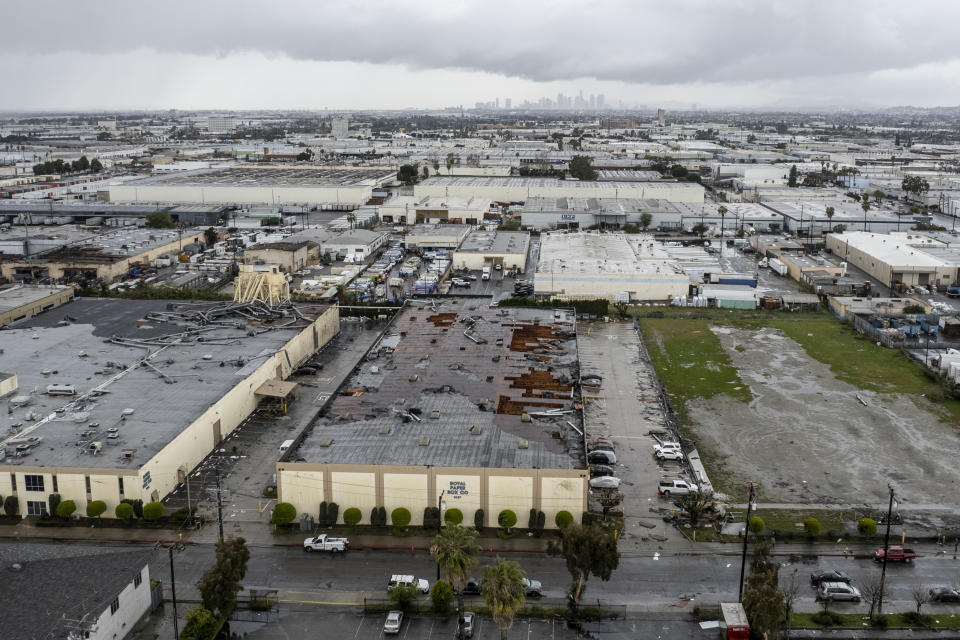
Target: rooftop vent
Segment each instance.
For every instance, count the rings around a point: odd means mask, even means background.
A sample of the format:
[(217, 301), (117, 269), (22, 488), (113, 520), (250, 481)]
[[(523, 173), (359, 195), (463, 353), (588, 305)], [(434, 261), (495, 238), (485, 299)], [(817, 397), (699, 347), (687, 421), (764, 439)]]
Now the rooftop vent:
[(473, 425), (469, 430), (472, 435), (479, 435), (482, 433), (482, 429), (483, 428), (478, 425)]
[(380, 435), (389, 435), (393, 429), (389, 426), (384, 426), (379, 428), (378, 433)]
[(319, 445), (322, 447), (330, 447), (333, 443), (333, 439), (329, 438), (325, 438), (320, 441)]
[(518, 448), (521, 449), (527, 449), (529, 448), (529, 444), (528, 440), (524, 439), (520, 439), (518, 442)]
[(418, 442), (419, 447), (420, 446), (425, 446), (429, 445), (430, 441), (430, 437), (421, 437)]
[(432, 411), (431, 410), (430, 417), (432, 419), (439, 419), (440, 415), (440, 411), (436, 410)]

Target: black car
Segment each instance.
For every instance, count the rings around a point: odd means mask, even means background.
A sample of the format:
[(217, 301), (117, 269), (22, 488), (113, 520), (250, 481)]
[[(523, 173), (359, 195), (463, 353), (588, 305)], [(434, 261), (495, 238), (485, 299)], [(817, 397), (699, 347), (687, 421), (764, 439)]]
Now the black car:
[(932, 602), (960, 602), (960, 592), (949, 587), (940, 586), (929, 589), (929, 595)]
[(590, 465), (590, 476), (592, 477), (613, 476), (615, 472), (612, 466), (605, 465), (599, 464)]
[(463, 592), (464, 595), (481, 595), (480, 582), (477, 578), (470, 577), (467, 581), (464, 587)]
[(845, 572), (837, 570), (827, 570), (823, 571), (811, 573), (811, 585), (815, 586), (822, 582), (837, 582), (848, 583), (852, 580)]

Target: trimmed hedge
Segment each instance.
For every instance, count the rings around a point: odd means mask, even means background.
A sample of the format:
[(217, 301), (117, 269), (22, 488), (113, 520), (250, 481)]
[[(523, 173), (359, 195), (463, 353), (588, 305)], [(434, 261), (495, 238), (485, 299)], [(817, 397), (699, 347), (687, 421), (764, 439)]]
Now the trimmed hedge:
[(499, 513), (498, 518), (498, 523), (500, 527), (507, 529), (513, 528), (517, 523), (517, 516), (512, 510), (506, 509)]
[(860, 535), (869, 537), (875, 535), (877, 531), (877, 524), (875, 520), (866, 517), (859, 519), (857, 527)]
[(76, 503), (71, 500), (67, 500), (59, 503), (56, 511), (56, 515), (62, 518), (68, 518), (73, 515), (76, 510)]
[(446, 511), (444, 515), (444, 519), (446, 523), (453, 525), (460, 525), (463, 520), (463, 514), (461, 510), (456, 508), (451, 508)]
[(115, 515), (117, 519), (124, 520), (132, 519), (134, 515), (134, 509), (132, 505), (128, 503), (119, 503), (115, 509)]
[(474, 524), (475, 528), (479, 531), (483, 528), (484, 524), (485, 514), (484, 510), (482, 508), (476, 510), (474, 516)]
[(294, 520), (297, 515), (296, 508), (292, 504), (284, 502), (285, 503), (279, 503), (274, 509), (272, 515), (272, 519), (274, 523), (280, 526), (288, 524)]
[(761, 517), (757, 516), (751, 516), (749, 524), (749, 529), (751, 533), (757, 534), (761, 533), (765, 528), (765, 523)]
[(412, 517), (410, 511), (402, 507), (394, 509), (391, 513), (391, 522), (393, 526), (400, 527), (405, 527), (409, 525)]
[(87, 504), (86, 509), (86, 516), (92, 518), (98, 518), (106, 511), (107, 507), (105, 502), (100, 500), (96, 500)]
[(555, 523), (558, 528), (562, 530), (574, 523), (574, 518), (570, 512), (562, 510), (556, 514), (555, 519)]
[(349, 508), (344, 511), (343, 516), (344, 523), (350, 526), (354, 526), (360, 523), (362, 519), (362, 513), (360, 509), (356, 508)]
[(159, 502), (151, 502), (143, 506), (143, 518), (147, 521), (154, 521), (163, 516), (165, 512), (165, 508), (163, 504)]

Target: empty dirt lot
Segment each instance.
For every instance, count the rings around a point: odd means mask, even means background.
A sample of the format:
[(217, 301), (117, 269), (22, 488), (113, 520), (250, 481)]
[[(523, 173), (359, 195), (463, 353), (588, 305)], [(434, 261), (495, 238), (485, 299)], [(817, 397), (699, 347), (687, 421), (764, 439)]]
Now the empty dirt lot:
[(753, 399), (746, 403), (726, 393), (687, 400), (686, 409), (698, 445), (724, 461), (724, 486), (736, 486), (751, 479), (760, 483), (763, 502), (875, 504), (886, 502), (888, 481), (892, 481), (905, 504), (959, 504), (960, 466), (955, 462), (960, 443), (955, 427), (940, 420), (936, 407), (918, 395), (865, 391), (838, 379), (828, 366), (810, 357), (799, 344), (774, 328), (751, 330), (711, 325), (742, 380), (750, 389)]

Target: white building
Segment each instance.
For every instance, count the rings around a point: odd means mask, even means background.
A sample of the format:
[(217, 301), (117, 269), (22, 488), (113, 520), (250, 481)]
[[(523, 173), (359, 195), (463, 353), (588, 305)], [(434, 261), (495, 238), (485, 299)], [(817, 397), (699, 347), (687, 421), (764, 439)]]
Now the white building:
[(443, 198), (455, 197), (468, 198), (474, 197), (485, 198), (495, 202), (524, 202), (533, 197), (554, 198), (623, 198), (667, 200), (673, 202), (703, 203), (704, 199), (704, 187), (698, 183), (682, 182), (600, 182), (535, 178), (503, 178), (495, 177), (467, 178), (433, 177), (414, 186), (414, 197), (433, 196)]
[(471, 270), (479, 270), (486, 266), (492, 266), (499, 265), (503, 268), (508, 269), (514, 268), (523, 271), (526, 267), (526, 262), (530, 241), (530, 236), (529, 232), (485, 230), (472, 230), (453, 254), (453, 268), (463, 268)]
[(335, 138), (344, 138), (348, 137), (349, 131), (349, 119), (345, 116), (341, 117), (334, 117), (331, 121), (331, 135)]

